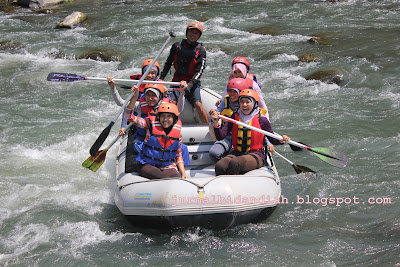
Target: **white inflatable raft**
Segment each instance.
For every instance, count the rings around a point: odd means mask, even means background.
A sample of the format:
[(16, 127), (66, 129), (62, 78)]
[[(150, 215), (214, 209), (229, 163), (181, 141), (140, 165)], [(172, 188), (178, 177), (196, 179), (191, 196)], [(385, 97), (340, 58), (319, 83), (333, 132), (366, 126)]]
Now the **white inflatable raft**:
[[(183, 141), (188, 147), (191, 161), (191, 165), (185, 167), (188, 179), (174, 178), (150, 180), (139, 176), (135, 169), (135, 155), (132, 148), (133, 141), (130, 136), (121, 141), (116, 161), (116, 175), (115, 202), (120, 211), (135, 225), (147, 228), (157, 228), (172, 229), (196, 226), (208, 228), (228, 228), (236, 225), (264, 220), (273, 212), (281, 196), (281, 188), (278, 174), (271, 157), (267, 155), (268, 165), (241, 175), (234, 176), (228, 175), (215, 176), (214, 168), (215, 160), (209, 157), (208, 151), (214, 142), (210, 134), (208, 124), (201, 124), (196, 112), (187, 101), (184, 110), (180, 115), (183, 124), (182, 131)], [(221, 96), (210, 90), (203, 88), (201, 92), (203, 105), (207, 111), (214, 107), (215, 102)]]

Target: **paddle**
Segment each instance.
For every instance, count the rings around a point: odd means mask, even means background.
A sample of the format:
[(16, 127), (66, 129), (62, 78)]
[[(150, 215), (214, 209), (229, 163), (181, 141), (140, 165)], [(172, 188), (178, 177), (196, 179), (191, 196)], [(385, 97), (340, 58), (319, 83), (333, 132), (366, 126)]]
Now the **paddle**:
[[(290, 140), (287, 143), (303, 148), (313, 153), (322, 160), (327, 163), (336, 167), (340, 168), (344, 168), (347, 164), (348, 160), (344, 154), (340, 152), (334, 151), (328, 148), (312, 148), (306, 145)], [(275, 134), (265, 131), (260, 129), (235, 120), (231, 118), (220, 115), (218, 116), (222, 119), (250, 129), (279, 140), (283, 139), (281, 135), (275, 133)]]
[[(304, 149), (300, 147), (294, 146), (296, 145), (289, 144), (290, 147), (292, 151), (303, 151)], [(301, 142), (298, 142), (301, 144), (305, 145), (307, 145)]]
[[(89, 156), (82, 164), (82, 166), (96, 172), (104, 162), (108, 151), (121, 137), (122, 136), (117, 136), (110, 144), (110, 145), (103, 150), (97, 151), (95, 155), (96, 156)], [(126, 128), (124, 133), (128, 133), (128, 131), (133, 124), (134, 123), (130, 123)]]
[(280, 157), (287, 162), (292, 165), (297, 174), (310, 172), (312, 173), (316, 173), (316, 172), (309, 168), (305, 166), (295, 164), (288, 159), (282, 155), (275, 151), (273, 154), (274, 155), (276, 155)]
[[(70, 82), (82, 80), (89, 80), (104, 81), (108, 81), (107, 78), (85, 77), (80, 76), (76, 74), (66, 73), (49, 73), (47, 77), (47, 81), (58, 82)], [(179, 86), (180, 84), (179, 82), (157, 81), (143, 80), (142, 83), (145, 84), (159, 84), (170, 85)], [(125, 82), (135, 84), (136, 84), (141, 80), (123, 79), (112, 79), (116, 82)], [(131, 88), (130, 86), (129, 89)]]
[[(97, 152), (108, 136), (112, 127), (113, 126), (120, 115), (125, 109), (133, 95), (133, 93), (130, 93), (130, 94), (118, 112), (115, 117), (110, 123), (101, 133), (94, 143), (90, 149), (90, 156), (95, 157)], [(165, 48), (168, 44), (171, 38), (175, 37), (176, 36), (174, 33), (170, 32), (168, 38), (160, 50), (138, 82), (136, 86), (140, 86), (144, 79), (148, 74), (159, 57)]]

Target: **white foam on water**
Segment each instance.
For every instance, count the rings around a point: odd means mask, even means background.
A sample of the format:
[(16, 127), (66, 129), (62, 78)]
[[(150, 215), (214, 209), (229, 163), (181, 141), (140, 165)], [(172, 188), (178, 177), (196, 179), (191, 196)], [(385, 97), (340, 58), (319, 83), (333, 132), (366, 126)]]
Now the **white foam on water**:
[(99, 224), (95, 222), (89, 221), (84, 221), (80, 222), (67, 222), (54, 229), (54, 234), (61, 235), (56, 239), (59, 239), (62, 244), (62, 248), (61, 253), (71, 255), (75, 258), (79, 258), (84, 256), (82, 249), (88, 246), (94, 246), (104, 242), (114, 242), (119, 241), (127, 235), (120, 232), (113, 232), (108, 234), (101, 230)]
[(17, 225), (14, 230), (10, 232), (8, 237), (0, 241), (5, 248), (9, 251), (13, 251), (12, 253), (6, 254), (0, 254), (0, 260), (4, 261), (12, 259), (24, 254), (28, 253), (36, 249), (41, 245), (49, 242), (51, 237), (49, 236), (51, 235), (49, 227), (42, 224), (29, 224), (27, 225)]
[(142, 234), (136, 234), (116, 232), (107, 233), (101, 230), (98, 223), (90, 221), (82, 221), (80, 222), (68, 222), (56, 224), (50, 227), (43, 224), (16, 225), (14, 229), (10, 232), (6, 238), (0, 241), (3, 247), (13, 253), (4, 253), (0, 254), (0, 262), (4, 263), (18, 261), (18, 258), (33, 251), (46, 244), (56, 242), (57, 246), (52, 246), (52, 249), (45, 253), (56, 253), (62, 255), (72, 256), (74, 258), (82, 258), (85, 254), (84, 249), (88, 247), (93, 247), (102, 243), (108, 242), (112, 243), (117, 242), (127, 236), (140, 237)]

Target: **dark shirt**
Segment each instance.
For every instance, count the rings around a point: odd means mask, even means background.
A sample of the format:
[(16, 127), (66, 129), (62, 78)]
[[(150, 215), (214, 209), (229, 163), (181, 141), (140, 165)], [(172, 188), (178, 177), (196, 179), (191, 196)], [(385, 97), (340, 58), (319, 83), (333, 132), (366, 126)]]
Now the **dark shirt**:
[[(193, 85), (194, 84), (198, 82), (204, 71), (206, 62), (206, 51), (204, 47), (200, 46), (199, 52), (197, 60), (197, 63), (195, 67), (195, 73), (191, 79), (190, 81), (186, 81), (189, 83), (188, 88), (187, 90), (191, 91), (190, 90)], [(173, 64), (176, 51), (177, 48), (180, 43), (181, 42), (177, 42), (172, 45), (168, 58), (167, 58), (162, 71), (160, 75), (160, 79), (164, 80), (168, 73), (168, 72)], [(197, 42), (193, 44), (188, 44), (186, 40), (183, 40), (186, 46), (186, 48), (191, 49), (195, 49), (199, 43)]]

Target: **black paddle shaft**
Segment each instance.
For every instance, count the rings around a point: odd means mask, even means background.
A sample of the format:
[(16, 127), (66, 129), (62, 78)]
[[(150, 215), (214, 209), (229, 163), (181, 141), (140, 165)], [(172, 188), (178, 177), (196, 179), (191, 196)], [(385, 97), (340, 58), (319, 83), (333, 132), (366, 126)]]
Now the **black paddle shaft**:
[(90, 149), (90, 154), (93, 158), (99, 150), (101, 146), (104, 142), (108, 136), (112, 127), (114, 124), (114, 122), (111, 122), (102, 132), (96, 140)]

